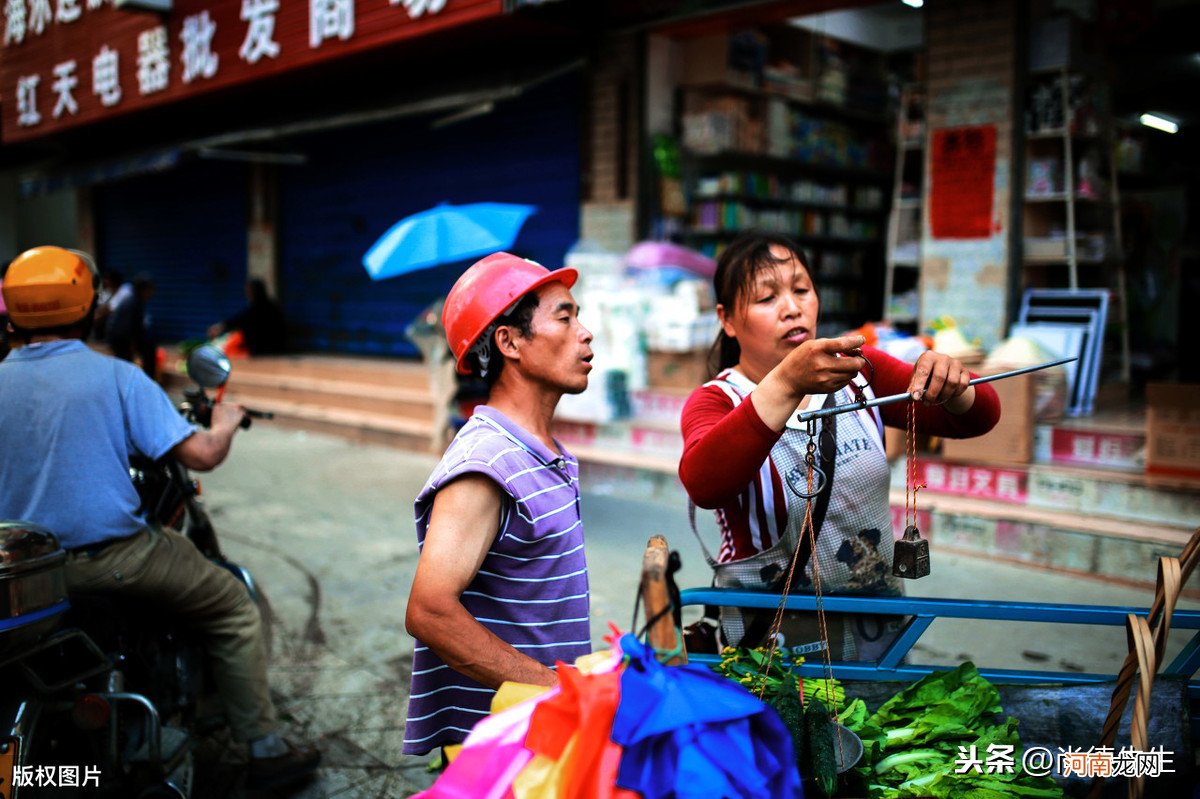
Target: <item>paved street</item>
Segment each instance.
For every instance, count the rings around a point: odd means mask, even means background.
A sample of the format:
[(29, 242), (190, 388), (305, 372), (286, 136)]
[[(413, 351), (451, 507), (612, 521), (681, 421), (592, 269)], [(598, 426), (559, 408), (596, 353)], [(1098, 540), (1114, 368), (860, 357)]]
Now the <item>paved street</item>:
[[(412, 645), (402, 626), (407, 594), (417, 559), (411, 504), (435, 458), (258, 424), (238, 438), (228, 461), (213, 474), (201, 475), (205, 498), (229, 556), (251, 569), (265, 589), (275, 615), (272, 678), (279, 705), (294, 736), (320, 741), (326, 757), (318, 778), (295, 796), (358, 799), (405, 797), (431, 783), (425, 760), (400, 755)], [(710, 574), (688, 529), (682, 495), (673, 503), (623, 500), (611, 495), (588, 494), (585, 487), (584, 513), (593, 599), (593, 638), (598, 642), (611, 621), (629, 627), (643, 548), (649, 535), (662, 532), (683, 557), (680, 587), (707, 585)], [(1042, 630), (958, 627), (934, 625), (915, 660), (955, 663), (968, 657), (988, 666), (1115, 672), (1125, 652), (1124, 631), (1089, 628)], [(1151, 593), (974, 559), (939, 555), (934, 547), (932, 576), (911, 586), (916, 595), (1114, 604), (1149, 605)], [(243, 796), (237, 750), (214, 739), (199, 753), (204, 769), (197, 796)], [(705, 520), (704, 530), (713, 541), (711, 521)]]

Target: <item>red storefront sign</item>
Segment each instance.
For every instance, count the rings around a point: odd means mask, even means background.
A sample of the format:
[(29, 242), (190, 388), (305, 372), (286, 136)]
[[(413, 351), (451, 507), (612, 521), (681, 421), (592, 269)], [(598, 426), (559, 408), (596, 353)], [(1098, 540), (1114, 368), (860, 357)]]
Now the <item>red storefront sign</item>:
[[(275, 75), (286, 71), (502, 14), (504, 0), (174, 0), (174, 10), (166, 15), (111, 6), (111, 0), (4, 0), (3, 49), (0, 58), (0, 94), (3, 98), (0, 137), (5, 142), (22, 141), (120, 114)], [(419, 82), (421, 75), (388, 75), (384, 80)]]
[(995, 190), (996, 127), (989, 125), (935, 130), (932, 136), (930, 220), (932, 237), (940, 239), (963, 239), (986, 238), (993, 234), (993, 202)]
[(1025, 504), (1028, 497), (1028, 474), (1020, 470), (925, 461), (919, 463), (917, 482), (926, 484), (924, 490), (983, 499)]
[(1144, 434), (1106, 432), (1055, 428), (1052, 433), (1051, 452), (1051, 462), (1056, 464), (1133, 469), (1141, 469), (1137, 456), (1146, 443)]

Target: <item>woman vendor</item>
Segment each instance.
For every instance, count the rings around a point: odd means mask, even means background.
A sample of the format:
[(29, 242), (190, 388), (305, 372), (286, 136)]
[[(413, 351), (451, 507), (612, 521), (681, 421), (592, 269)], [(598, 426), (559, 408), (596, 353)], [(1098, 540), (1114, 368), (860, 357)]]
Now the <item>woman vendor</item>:
[[(805, 456), (810, 440), (809, 425), (797, 421), (797, 411), (905, 392), (915, 398), (915, 430), (925, 434), (962, 439), (987, 433), (997, 422), (1001, 411), (996, 393), (988, 384), (967, 385), (972, 376), (956, 359), (933, 351), (924, 352), (913, 366), (867, 346), (860, 335), (823, 339), (817, 337), (820, 301), (816, 283), (797, 245), (781, 235), (752, 232), (737, 237), (721, 255), (713, 281), (721, 326), (709, 362), (714, 378), (692, 392), (681, 415), (684, 450), (678, 473), (693, 504), (715, 511), (720, 534), (719, 565), (750, 558), (781, 541), (800, 542), (808, 503), (798, 495), (822, 486), (810, 482)], [(903, 402), (826, 417), (815, 424), (816, 462), (830, 478), (811, 507), (821, 592), (902, 595), (899, 580), (891, 574), (894, 543), (889, 496), (890, 473), (884, 447), (883, 425), (907, 429), (911, 403)], [(833, 659), (875, 658), (891, 640), (900, 617), (860, 618), (850, 625), (828, 613), (828, 630), (820, 634), (814, 617), (790, 613), (781, 632), (789, 649), (827, 639)], [(760, 645), (774, 611), (731, 613), (725, 609), (721, 619), (729, 644)], [(813, 592), (813, 565), (806, 540), (801, 546), (804, 573), (793, 576), (791, 589)], [(781, 591), (780, 575), (763, 573), (760, 580), (743, 581), (745, 587)]]

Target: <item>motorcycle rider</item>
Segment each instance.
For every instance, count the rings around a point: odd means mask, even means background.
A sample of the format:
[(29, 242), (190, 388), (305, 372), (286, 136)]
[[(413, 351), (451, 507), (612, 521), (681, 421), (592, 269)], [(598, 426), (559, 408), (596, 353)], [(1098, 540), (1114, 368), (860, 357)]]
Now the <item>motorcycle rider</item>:
[(230, 725), (236, 737), (248, 743), (247, 787), (264, 788), (290, 784), (312, 773), (321, 759), (318, 749), (293, 744), (281, 738), (266, 676), (267, 659), (261, 617), (245, 586), (228, 571), (204, 557), (184, 535), (148, 522), (129, 476), (129, 456), (173, 457), (190, 469), (208, 471), (224, 461), (245, 411), (237, 404), (216, 404), (210, 430), (195, 430), (178, 412), (165, 392), (134, 365), (93, 351), (85, 344), (95, 313), (96, 268), (87, 253), (45, 245), (23, 252), (9, 265), (1, 287), (16, 347), (0, 368), (0, 518), (23, 519), (53, 530), (67, 553), (65, 572), (69, 591), (117, 593), (165, 608), (193, 624), (202, 633)]

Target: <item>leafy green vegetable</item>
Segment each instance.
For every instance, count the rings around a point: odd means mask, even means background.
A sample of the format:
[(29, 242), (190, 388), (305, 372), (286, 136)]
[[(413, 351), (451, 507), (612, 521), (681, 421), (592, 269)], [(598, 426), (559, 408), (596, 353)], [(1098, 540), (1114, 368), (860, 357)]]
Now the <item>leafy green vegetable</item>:
[(838, 717), (837, 721), (848, 728), (854, 730), (865, 722), (870, 714), (865, 702), (862, 699), (856, 698), (843, 708)]
[(952, 671), (931, 673), (886, 701), (870, 719), (886, 733), (880, 744), (882, 749), (893, 749), (901, 745), (910, 745), (942, 739), (973, 738), (980, 716), (1001, 712), (1000, 697), (994, 686), (982, 678), (973, 664), (966, 663)]
[[(832, 719), (827, 703), (840, 709), (845, 700), (845, 690), (836, 680), (800, 679), (794, 669), (803, 659), (793, 659), (788, 652), (778, 651), (769, 655), (765, 648), (749, 649), (725, 648), (721, 662), (713, 667), (714, 671), (738, 682), (774, 708), (791, 734), (800, 775), (811, 780), (818, 791), (830, 797), (836, 788), (838, 777)], [(865, 721), (868, 715), (866, 705), (859, 699), (846, 707), (844, 715), (859, 722)]]
[(874, 765), (875, 772), (881, 774), (898, 767), (908, 767), (915, 763), (924, 763), (928, 761), (939, 761), (944, 759), (944, 754), (938, 750), (914, 749), (895, 753), (881, 760)]
[[(861, 720), (858, 708), (846, 716), (855, 723), (851, 726), (864, 740), (865, 755), (856, 772), (871, 799), (906, 799), (910, 797), (934, 797), (938, 799), (1061, 799), (1063, 790), (1047, 777), (1033, 777), (1020, 769), (1020, 744), (1017, 719), (1004, 717), (998, 691), (968, 662), (953, 670), (932, 673), (890, 698), (872, 716)], [(990, 746), (1012, 747), (1013, 773), (986, 773), (986, 769), (959, 771), (960, 757), (974, 745), (977, 758), (987, 759)]]
[[(872, 715), (862, 699), (845, 700), (844, 688), (835, 681), (797, 678), (795, 664), (787, 653), (779, 652), (768, 658), (767, 650), (729, 649), (714, 670), (735, 680), (773, 706), (791, 732), (801, 774), (815, 781), (817, 790), (831, 794), (838, 781), (836, 757), (832, 757), (832, 728), (825, 702), (839, 710), (836, 720), (860, 736), (864, 745), (864, 756), (849, 777), (856, 795), (880, 799), (931, 797), (938, 799), (1062, 799), (1062, 789), (1049, 777), (1034, 777), (1021, 770), (1021, 748), (1016, 719), (1004, 716), (999, 693), (969, 661), (952, 670), (932, 673), (895, 694)], [(957, 773), (962, 753), (976, 747), (976, 757), (987, 761), (990, 746), (1011, 747), (1013, 773), (986, 773), (987, 769)], [(818, 708), (827, 734), (814, 732), (818, 727)], [(832, 771), (819, 764), (832, 762)], [(829, 743), (829, 759), (824, 744)]]

